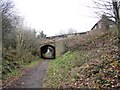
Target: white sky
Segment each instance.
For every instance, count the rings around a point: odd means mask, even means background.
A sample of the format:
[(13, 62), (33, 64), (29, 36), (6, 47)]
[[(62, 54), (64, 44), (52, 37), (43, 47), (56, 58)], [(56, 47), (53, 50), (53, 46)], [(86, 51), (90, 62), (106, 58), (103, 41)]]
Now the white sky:
[(95, 15), (92, 10), (82, 5), (81, 4), (81, 3), (87, 5), (92, 6), (92, 0), (12, 0), (15, 2), (16, 6), (16, 7), (19, 11), (21, 16), (23, 16), (25, 19), (25, 21), (27, 24), (29, 26), (36, 29), (38, 31), (39, 31), (43, 30), (46, 35), (47, 33), (47, 36), (52, 36), (58, 34), (60, 32), (64, 32), (68, 31), (69, 28), (73, 28), (74, 29), (78, 32), (82, 32), (90, 30), (94, 24), (98, 21), (98, 18), (93, 18), (88, 16), (92, 16), (95, 17)]

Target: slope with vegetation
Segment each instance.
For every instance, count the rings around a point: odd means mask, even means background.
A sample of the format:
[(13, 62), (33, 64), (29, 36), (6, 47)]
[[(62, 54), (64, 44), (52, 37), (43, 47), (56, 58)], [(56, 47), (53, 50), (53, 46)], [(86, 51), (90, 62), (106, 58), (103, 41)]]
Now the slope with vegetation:
[(44, 82), (44, 87), (49, 88), (118, 88), (120, 87), (119, 80), (119, 74), (120, 72), (118, 66), (119, 68), (120, 64), (118, 62), (119, 58), (117, 54), (118, 54), (118, 48), (117, 32), (115, 28), (112, 29), (104, 31), (100, 30), (101, 31), (91, 31), (85, 35), (72, 38), (68, 38), (66, 43), (66, 48), (68, 48), (68, 52), (66, 53), (62, 56), (50, 62)]

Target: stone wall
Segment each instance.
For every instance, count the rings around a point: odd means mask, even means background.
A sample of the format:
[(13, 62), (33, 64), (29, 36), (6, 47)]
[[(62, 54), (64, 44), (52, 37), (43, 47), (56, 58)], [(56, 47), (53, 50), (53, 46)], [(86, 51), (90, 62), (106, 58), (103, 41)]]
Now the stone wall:
[(65, 46), (63, 42), (64, 41), (56, 41), (55, 43), (56, 53), (56, 57), (58, 57), (62, 55), (65, 51)]

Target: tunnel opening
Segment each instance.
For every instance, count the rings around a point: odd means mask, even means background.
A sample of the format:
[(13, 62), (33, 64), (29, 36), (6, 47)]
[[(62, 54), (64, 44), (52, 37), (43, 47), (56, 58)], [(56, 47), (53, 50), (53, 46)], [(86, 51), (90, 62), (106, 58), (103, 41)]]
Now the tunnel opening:
[(55, 47), (51, 45), (45, 45), (40, 48), (41, 54), (41, 58), (46, 59), (55, 59)]

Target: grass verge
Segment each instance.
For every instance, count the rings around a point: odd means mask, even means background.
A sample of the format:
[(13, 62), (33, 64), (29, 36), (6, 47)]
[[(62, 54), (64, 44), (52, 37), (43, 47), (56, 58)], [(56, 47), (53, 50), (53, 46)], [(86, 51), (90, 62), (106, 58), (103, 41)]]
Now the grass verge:
[[(62, 56), (58, 58), (57, 59), (50, 62), (49, 65), (47, 72), (47, 76), (45, 78), (44, 83), (44, 87), (51, 88), (58, 88), (62, 83), (63, 82), (69, 82), (68, 77), (70, 76), (70, 72), (74, 66), (75, 67), (81, 65), (86, 62), (88, 61), (82, 58), (84, 58), (84, 54), (81, 52), (81, 55), (77, 55), (80, 53), (79, 51), (73, 52), (68, 51), (67, 53), (66, 53)], [(77, 62), (76, 58), (77, 59), (80, 58), (84, 60), (78, 60)], [(76, 71), (75, 72), (73, 71), (72, 73), (75, 73)], [(72, 78), (71, 80), (73, 80)]]

